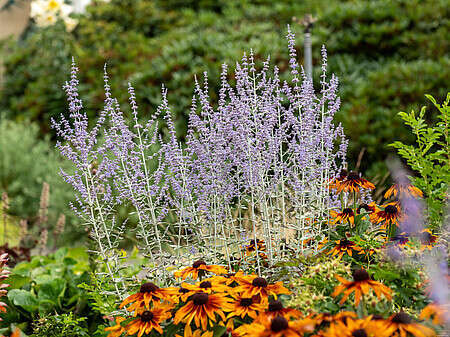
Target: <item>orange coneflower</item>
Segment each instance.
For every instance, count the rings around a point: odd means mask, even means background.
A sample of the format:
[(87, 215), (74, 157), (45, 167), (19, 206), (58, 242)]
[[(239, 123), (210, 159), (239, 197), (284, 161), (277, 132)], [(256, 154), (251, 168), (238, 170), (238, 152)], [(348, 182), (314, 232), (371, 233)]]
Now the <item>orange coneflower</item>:
[(242, 296), (248, 297), (252, 297), (256, 295), (260, 296), (263, 303), (268, 303), (268, 296), (274, 296), (275, 299), (277, 299), (277, 295), (282, 294), (290, 294), (290, 291), (284, 287), (282, 282), (280, 281), (274, 284), (269, 284), (265, 278), (260, 277), (256, 275), (250, 275), (248, 276), (236, 277), (236, 279), (239, 284), (240, 285), (233, 289), (237, 292), (242, 292)]
[(323, 326), (327, 326), (332, 322), (343, 320), (345, 324), (346, 319), (352, 318), (356, 319), (358, 315), (354, 312), (346, 311), (342, 311), (334, 315), (327, 313), (312, 314), (309, 316), (315, 320), (317, 325), (323, 327)]
[(198, 260), (193, 263), (192, 267), (187, 267), (181, 270), (174, 273), (174, 277), (185, 279), (191, 275), (192, 279), (197, 279), (200, 274), (201, 277), (205, 275), (206, 271), (209, 271), (217, 275), (225, 274), (227, 273), (227, 269), (221, 266), (213, 265), (208, 265), (202, 260)]
[(253, 323), (241, 326), (239, 330), (247, 336), (258, 337), (301, 337), (307, 332), (309, 333), (315, 330), (315, 322), (308, 318), (303, 320), (289, 321), (284, 316), (277, 316), (272, 318), (262, 315), (260, 315)]
[(418, 188), (410, 184), (394, 184), (385, 192), (384, 197), (386, 199), (390, 198), (391, 196), (395, 197), (399, 196), (399, 198), (402, 198), (402, 196), (411, 197), (409, 196), (416, 197), (423, 197), (423, 192)]
[(386, 337), (391, 336), (390, 332), (382, 328), (384, 327), (382, 321), (372, 320), (370, 316), (363, 319), (358, 319), (350, 318), (344, 321), (340, 320), (332, 322), (332, 323), (327, 331), (323, 332), (323, 337)]
[(438, 237), (437, 236), (433, 234), (431, 230), (427, 228), (427, 229), (422, 230), (419, 237), (421, 244), (421, 249), (422, 251), (426, 249), (431, 250), (432, 250), (433, 246), (436, 241)]
[(156, 330), (161, 334), (163, 334), (163, 331), (160, 325), (161, 322), (167, 320), (172, 316), (170, 311), (174, 307), (171, 305), (163, 304), (159, 304), (150, 309), (144, 308), (137, 309), (137, 314), (138, 312), (136, 319), (127, 324), (125, 328), (128, 335), (133, 335), (138, 333), (138, 337), (141, 337), (144, 333), (149, 334), (152, 330)]
[(244, 297), (240, 294), (234, 294), (231, 296), (235, 299), (231, 304), (232, 311), (228, 314), (227, 319), (232, 317), (237, 316), (241, 317), (242, 319), (247, 316), (251, 317), (255, 320), (259, 313), (265, 310), (266, 306), (259, 301), (260, 300), (253, 297)]
[(303, 315), (302, 314), (301, 312), (295, 309), (291, 308), (285, 308), (281, 302), (282, 301), (275, 300), (270, 302), (267, 309), (263, 314), (269, 318), (273, 318), (277, 316), (282, 316), (288, 319), (293, 318), (299, 318)]
[(194, 320), (196, 326), (206, 330), (209, 322), (212, 327), (213, 325), (208, 319), (208, 317), (211, 321), (216, 322), (215, 314), (218, 314), (224, 322), (226, 319), (224, 311), (228, 312), (232, 310), (230, 303), (231, 300), (223, 294), (209, 294), (202, 292), (200, 292), (193, 295), (190, 301), (177, 311), (174, 317), (174, 323), (177, 324), (181, 321), (187, 325), (189, 325)]
[(345, 252), (346, 253), (350, 256), (354, 255), (353, 254), (353, 251), (357, 251), (358, 253), (362, 251), (362, 248), (356, 245), (354, 242), (347, 239), (341, 239), (343, 240), (339, 240), (335, 241), (335, 245), (333, 249), (332, 249), (326, 254), (330, 254), (334, 256), (337, 254), (340, 260), (343, 256)]
[(401, 233), (397, 234), (390, 238), (389, 240), (393, 243), (397, 245), (402, 246), (406, 245), (409, 241), (409, 238), (405, 231)]
[(372, 183), (361, 177), (360, 176), (357, 172), (352, 171), (345, 177), (344, 181), (336, 182), (336, 188), (338, 193), (343, 192), (359, 192), (360, 188), (369, 189), (374, 189), (375, 187)]
[(267, 250), (266, 249), (266, 248), (264, 240), (256, 239), (256, 244), (255, 246), (255, 241), (254, 239), (250, 240), (250, 244), (246, 246), (245, 245), (246, 255), (249, 255), (256, 251), (256, 247), (258, 250), (258, 252)]
[(149, 308), (151, 302), (156, 304), (162, 300), (165, 300), (169, 302), (173, 302), (173, 296), (178, 295), (178, 288), (171, 287), (169, 288), (160, 288), (152, 282), (149, 282), (142, 284), (138, 293), (129, 296), (120, 304), (119, 308), (122, 308), (126, 305), (132, 303), (132, 305), (126, 309), (129, 311), (134, 311), (139, 308), (143, 305), (147, 308)]
[(182, 296), (183, 302), (187, 298), (195, 293), (200, 292), (210, 293), (215, 292), (226, 292), (231, 289), (224, 283), (228, 280), (222, 277), (216, 277), (216, 276), (204, 280), (193, 285), (188, 283), (182, 283), (180, 288), (188, 290), (187, 292), (183, 290), (184, 294)]
[(385, 297), (390, 300), (392, 299), (391, 293), (392, 293), (391, 289), (379, 282), (370, 279), (370, 277), (366, 270), (362, 269), (353, 271), (353, 281), (348, 281), (336, 274), (335, 277), (342, 283), (337, 286), (332, 294), (333, 298), (344, 292), (344, 295), (341, 300), (340, 304), (344, 303), (352, 292), (355, 292), (355, 306), (358, 306), (362, 295), (367, 294), (370, 288), (372, 288), (379, 300), (383, 293)]
[(443, 325), (448, 319), (448, 310), (442, 306), (439, 305), (434, 303), (430, 303), (423, 309), (419, 317), (419, 318), (423, 320), (432, 318), (432, 323), (436, 325)]
[(337, 189), (340, 184), (344, 181), (348, 174), (348, 172), (346, 169), (342, 169), (337, 177), (331, 180), (329, 184), (330, 189)]
[(383, 206), (385, 210), (378, 210), (377, 212), (373, 213), (373, 217), (372, 218), (375, 223), (385, 222), (385, 224), (396, 224), (398, 227), (398, 222), (402, 215), (401, 212), (400, 206), (398, 202), (393, 202), (387, 204)]
[[(191, 325), (186, 325), (184, 330), (184, 334), (183, 337), (213, 337), (214, 333), (214, 331), (207, 331), (209, 330), (204, 331), (201, 329), (197, 329), (193, 331), (192, 330), (190, 326)], [(181, 335), (175, 334), (175, 337), (182, 337)]]
[(105, 331), (110, 331), (108, 335), (108, 337), (119, 337), (126, 331), (124, 327), (120, 324), (127, 319), (123, 317), (116, 317), (115, 319), (116, 325), (114, 326), (109, 327), (105, 328)]
[(391, 316), (387, 321), (386, 328), (391, 334), (395, 334), (395, 336), (407, 336), (409, 332), (410, 335), (417, 337), (427, 337), (436, 336), (435, 332), (431, 329), (425, 326), (415, 322), (412, 319), (409, 315), (402, 311), (398, 313)]
[(340, 213), (332, 210), (330, 211), (331, 215), (334, 219), (332, 223), (332, 224), (336, 224), (338, 222), (344, 223), (349, 221), (352, 227), (354, 226), (354, 222), (355, 216), (354, 211), (350, 208), (346, 208)]

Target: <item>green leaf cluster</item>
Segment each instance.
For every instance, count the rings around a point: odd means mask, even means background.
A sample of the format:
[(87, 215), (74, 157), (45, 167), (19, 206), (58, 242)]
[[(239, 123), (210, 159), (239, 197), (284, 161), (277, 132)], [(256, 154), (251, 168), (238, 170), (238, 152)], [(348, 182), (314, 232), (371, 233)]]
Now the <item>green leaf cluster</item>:
[[(71, 313), (87, 321), (82, 324), (86, 328), (97, 325), (102, 321), (99, 314), (92, 311), (88, 299), (87, 293), (79, 287), (80, 283), (90, 283), (90, 272), (89, 256), (83, 248), (62, 248), (48, 256), (35, 256), (28, 262), (23, 262), (16, 265), (8, 279), (10, 285), (7, 297), (8, 310), (2, 317), (1, 327), (6, 327), (12, 324), (19, 326), (25, 333), (29, 334), (35, 331), (35, 322), (40, 319)], [(73, 318), (71, 315), (51, 320), (52, 324), (63, 324), (64, 320)], [(46, 326), (45, 319), (41, 323)]]
[(450, 112), (450, 93), (448, 93), (445, 101), (441, 104), (437, 103), (435, 99), (429, 95), (425, 95), (439, 111), (436, 117), (438, 121), (434, 124), (430, 125), (425, 120), (426, 107), (423, 107), (417, 115), (413, 109), (410, 113), (400, 112), (399, 114), (411, 131), (415, 138), (415, 143), (410, 145), (397, 141), (391, 144), (392, 147), (396, 148), (400, 156), (405, 159), (408, 164), (417, 176), (411, 177), (412, 183), (423, 191), (427, 205), (427, 217), (435, 228), (442, 224), (446, 205), (448, 199), (450, 176), (450, 141), (449, 134)]

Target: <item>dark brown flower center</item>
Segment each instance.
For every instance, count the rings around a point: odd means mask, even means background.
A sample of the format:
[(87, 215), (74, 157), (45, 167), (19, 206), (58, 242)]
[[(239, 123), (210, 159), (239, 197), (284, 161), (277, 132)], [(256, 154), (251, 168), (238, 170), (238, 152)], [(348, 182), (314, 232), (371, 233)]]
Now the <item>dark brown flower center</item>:
[(353, 242), (346, 239), (344, 239), (340, 241), (339, 246), (344, 248), (350, 246), (354, 244)]
[(284, 330), (288, 328), (288, 321), (282, 316), (278, 316), (274, 318), (271, 323), (271, 330), (274, 332), (279, 332)]
[(150, 293), (154, 292), (160, 288), (153, 283), (149, 282), (141, 285), (140, 289), (140, 293)]
[(152, 320), (154, 316), (152, 312), (148, 311), (144, 311), (140, 316), (141, 321), (145, 322), (149, 322), (152, 321)]
[(179, 289), (179, 293), (185, 294), (189, 292), (189, 290), (185, 288), (180, 287), (182, 288)]
[(202, 265), (206, 265), (205, 261), (201, 260), (198, 260), (193, 263), (193, 268), (197, 268), (196, 269), (200, 267)]
[(359, 174), (357, 172), (353, 171), (351, 171), (347, 176), (347, 180), (354, 181), (359, 180), (360, 178)]
[(342, 169), (339, 175), (339, 179), (342, 180), (348, 175), (348, 171), (346, 169)]
[(194, 304), (197, 305), (197, 306), (206, 304), (208, 302), (208, 298), (209, 298), (208, 294), (204, 293), (197, 293), (193, 295), (192, 299)]
[(353, 330), (352, 336), (355, 337), (366, 337), (368, 336), (364, 329), (359, 329), (354, 331)]
[(252, 282), (252, 285), (256, 287), (263, 287), (263, 288), (267, 287), (268, 283), (267, 282), (264, 278), (259, 277), (255, 278)]
[(272, 301), (269, 303), (268, 310), (270, 312), (274, 312), (279, 311), (283, 309), (283, 306), (281, 302), (277, 300), (276, 301)]
[(199, 287), (202, 288), (211, 288), (212, 286), (211, 282), (207, 281), (202, 281), (204, 282), (201, 282)]
[(252, 306), (253, 302), (252, 298), (242, 298), (240, 301), (240, 305), (244, 307)]
[(355, 282), (360, 282), (365, 281), (370, 279), (370, 277), (367, 271), (363, 269), (358, 269), (353, 272), (353, 278)]
[(404, 312), (402, 311), (398, 313), (392, 318), (392, 322), (402, 324), (410, 324), (412, 321), (411, 317), (407, 314)]
[(423, 232), (422, 234), (421, 232), (420, 239), (422, 244), (430, 244), (434, 241), (433, 239), (433, 235), (427, 232)]
[(390, 215), (394, 215), (398, 213), (398, 211), (397, 207), (396, 207), (392, 205), (388, 205), (385, 209), (385, 212)]
[(343, 210), (343, 214), (349, 216), (353, 216), (353, 210), (350, 208), (346, 208)]

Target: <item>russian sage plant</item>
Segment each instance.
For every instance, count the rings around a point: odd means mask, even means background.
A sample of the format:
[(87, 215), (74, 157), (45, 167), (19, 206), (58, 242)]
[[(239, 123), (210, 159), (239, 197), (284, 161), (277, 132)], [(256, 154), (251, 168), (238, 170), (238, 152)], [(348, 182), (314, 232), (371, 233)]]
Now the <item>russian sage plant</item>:
[[(72, 185), (77, 193), (77, 203), (72, 206), (79, 216), (84, 219), (98, 248), (96, 252), (107, 267), (107, 276), (111, 278), (118, 294), (123, 294), (123, 280), (120, 275), (120, 262), (115, 252), (126, 224), (117, 223), (115, 213), (119, 205), (126, 204), (132, 207), (137, 216), (136, 235), (141, 245), (140, 249), (152, 261), (148, 268), (149, 276), (160, 279), (162, 283), (171, 281), (165, 277), (167, 266), (178, 266), (200, 258), (212, 263), (225, 263), (231, 266), (236, 259), (246, 264), (247, 258), (242, 252), (242, 246), (263, 239), (267, 247), (265, 258), (270, 265), (283, 259), (287, 252), (303, 253), (305, 239), (326, 235), (329, 210), (333, 201), (327, 182), (337, 176), (345, 161), (347, 144), (342, 127), (333, 123), (333, 119), (341, 104), (337, 95), (338, 81), (334, 75), (327, 81), (327, 59), (325, 47), (322, 51), (323, 60), (319, 94), (315, 93), (313, 85), (297, 62), (294, 41), (295, 37), (288, 27), (291, 81), (282, 83), (277, 66), (271, 66), (269, 57), (258, 69), (252, 50), (236, 64), (234, 75), (235, 85), (230, 84), (227, 64), (222, 65), (221, 84), (217, 105), (213, 104), (209, 94), (207, 74), (201, 81), (196, 79), (186, 140), (182, 143), (178, 140), (168, 101), (166, 88), (162, 88), (162, 103), (147, 123), (141, 125), (133, 87), (129, 85), (128, 89), (133, 119), (126, 121), (116, 98), (112, 97), (105, 69), (105, 105), (91, 130), (77, 90), (76, 65), (72, 65), (72, 78), (65, 86), (69, 102), (69, 117), (52, 124), (63, 141), (57, 144), (61, 153), (73, 162), (76, 170), (74, 174), (62, 173), (66, 181)], [(261, 258), (256, 244), (256, 272), (261, 273)], [(162, 121), (168, 134), (160, 133)]]

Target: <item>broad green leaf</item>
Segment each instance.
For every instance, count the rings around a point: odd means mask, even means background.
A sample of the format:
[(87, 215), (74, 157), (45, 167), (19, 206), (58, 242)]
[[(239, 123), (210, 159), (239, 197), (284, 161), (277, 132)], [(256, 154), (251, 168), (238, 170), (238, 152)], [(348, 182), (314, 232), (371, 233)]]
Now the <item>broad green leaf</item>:
[(8, 298), (14, 305), (19, 306), (28, 311), (29, 312), (35, 312), (38, 308), (38, 301), (35, 296), (30, 293), (29, 291), (18, 289), (13, 289), (8, 292)]

